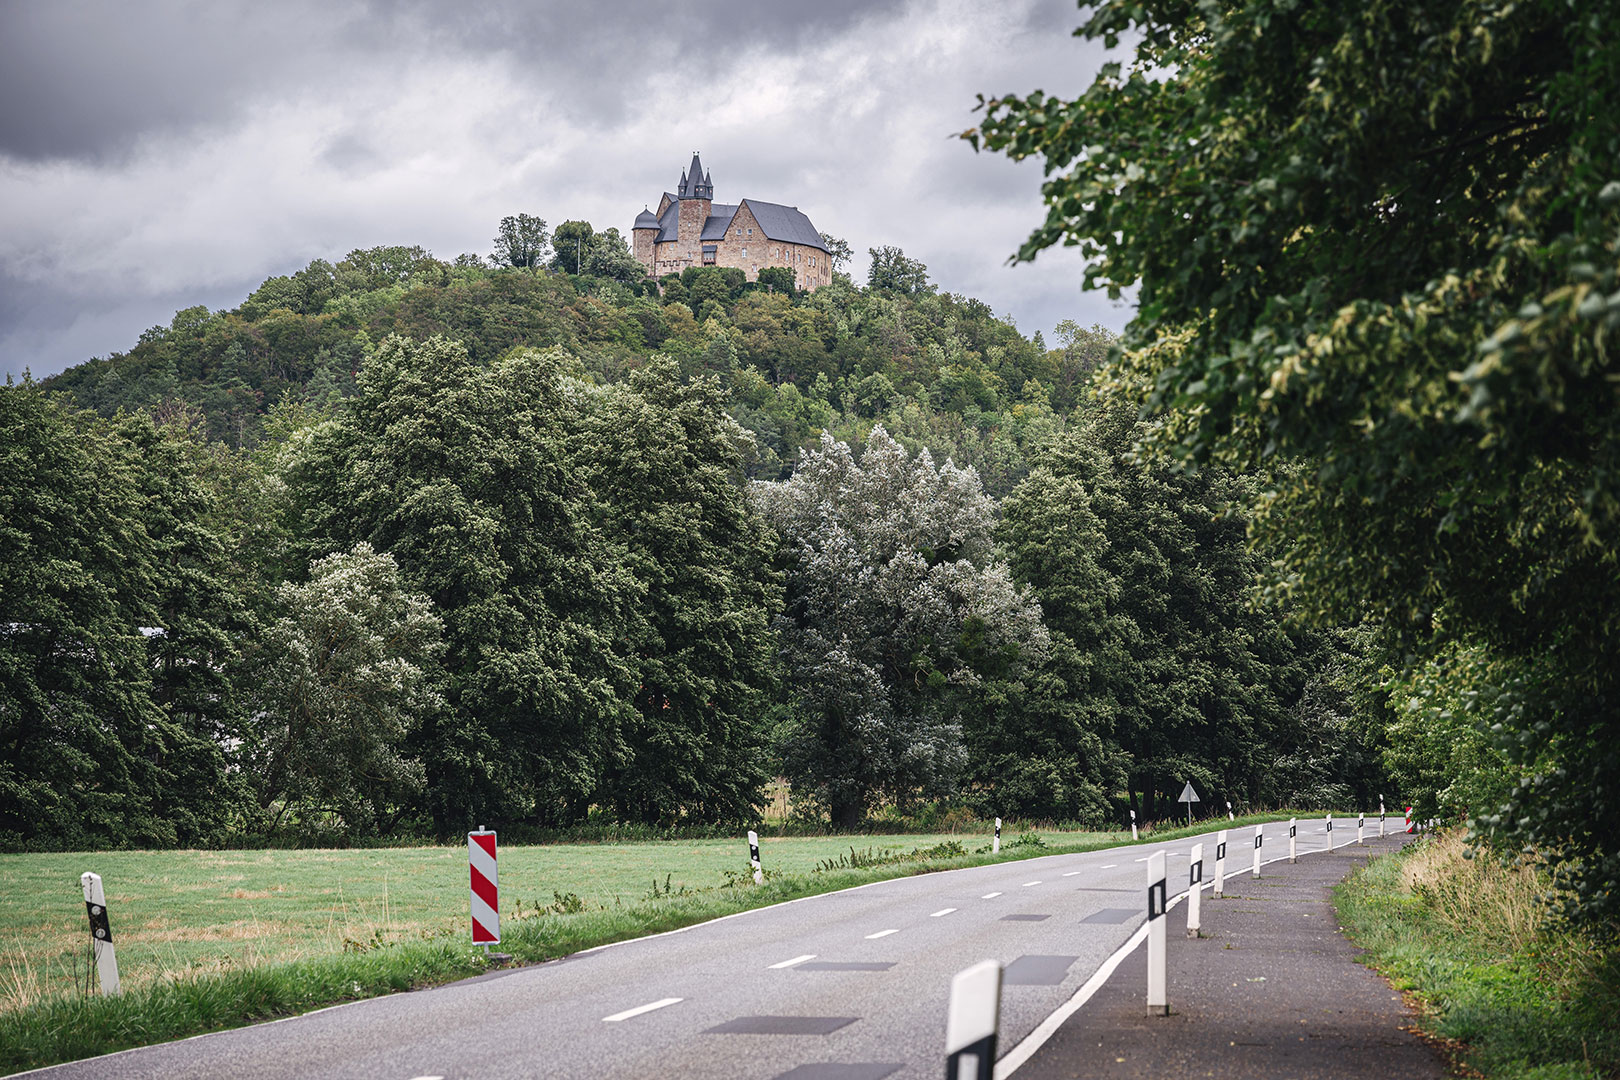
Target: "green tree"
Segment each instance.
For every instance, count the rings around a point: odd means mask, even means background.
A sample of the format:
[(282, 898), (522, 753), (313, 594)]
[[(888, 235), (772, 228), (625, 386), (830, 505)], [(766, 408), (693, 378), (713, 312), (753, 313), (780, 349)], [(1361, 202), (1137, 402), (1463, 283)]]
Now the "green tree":
[(832, 268), (835, 272), (843, 270), (850, 262), (853, 256), (853, 251), (848, 242), (840, 238), (832, 236), (826, 233), (820, 233), (821, 238), (826, 248)]
[(595, 235), (586, 249), (582, 272), (592, 276), (604, 278), (625, 283), (638, 282), (646, 277), (646, 267), (633, 256), (628, 245), (616, 228), (610, 228)]
[(787, 570), (787, 606), (780, 628), (793, 701), (780, 743), (787, 774), (804, 793), (814, 795), (839, 826), (854, 827), (876, 799), (939, 795), (953, 791), (966, 768), (962, 718), (981, 704), (988, 680), (1017, 680), (1045, 659), (1048, 643), (1037, 604), (990, 555), (994, 507), (971, 470), (935, 466), (926, 451), (914, 459), (879, 426), (873, 429), (858, 463), (849, 446), (824, 434), (819, 449), (802, 453), (791, 480), (755, 483), (752, 490), (765, 518), (781, 533), (781, 559)]
[(570, 219), (559, 225), (553, 234), (551, 246), (554, 253), (551, 262), (553, 268), (565, 273), (579, 274), (596, 236), (595, 231), (589, 222)]
[(315, 561), (306, 582), (283, 584), (277, 596), (283, 614), (269, 627), (258, 649), (253, 674), (255, 717), (244, 756), (251, 766), (258, 795), (274, 830), (290, 819), (306, 829), (326, 828), (333, 819), (348, 833), (365, 836), (388, 829), (424, 786), (424, 766), (403, 753), (409, 736), (441, 703), (434, 686), (440, 624), (427, 599), (404, 588), (395, 561), (359, 542), (352, 550)]
[(1281, 470), (1255, 518), (1258, 533), (1282, 539), (1273, 587), (1321, 619), (1375, 617), (1401, 649), (1432, 658), (1450, 646), (1488, 651), (1493, 684), (1473, 688), (1497, 704), (1483, 717), (1524, 782), (1476, 824), (1505, 844), (1534, 846), (1554, 862), (1577, 916), (1620, 919), (1620, 827), (1607, 794), (1620, 768), (1614, 702), (1620, 699), (1620, 573), (1620, 439), (1609, 337), (1619, 325), (1620, 118), (1610, 106), (1620, 88), (1620, 23), (1613, 9), (1487, 0), (1334, 2), (1283, 7), (1257, 0), (1199, 7), (1152, 1), (1098, 5), (1083, 33), (1136, 44), (1129, 65), (1110, 65), (1078, 99), (1002, 97), (988, 102), (975, 144), (1046, 160), (1048, 217), (1019, 251), (1024, 259), (1055, 243), (1077, 244), (1088, 257), (1087, 284), (1138, 291), (1139, 308), (1114, 385), (1166, 419), (1155, 442), (1173, 452), (1246, 470), (1296, 458), (1307, 467)]
[(538, 267), (544, 263), (548, 244), (548, 232), (545, 220), (525, 213), (502, 218), (494, 242), (493, 260), (497, 265), (522, 268)]
[(795, 296), (795, 270), (791, 267), (765, 267), (758, 272), (757, 281), (772, 291), (780, 292), (789, 297)]
[(921, 261), (908, 258), (900, 248), (889, 246), (868, 249), (871, 260), (868, 276), (868, 289), (883, 290), (909, 295), (925, 295), (934, 291), (934, 286), (928, 281), (927, 268)]

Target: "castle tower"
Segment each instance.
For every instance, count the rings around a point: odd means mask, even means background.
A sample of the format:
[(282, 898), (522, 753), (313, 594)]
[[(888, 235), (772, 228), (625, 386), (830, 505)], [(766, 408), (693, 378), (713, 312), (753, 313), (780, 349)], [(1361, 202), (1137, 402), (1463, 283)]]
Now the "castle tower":
[(632, 231), (632, 254), (646, 269), (650, 276), (654, 273), (656, 239), (661, 227), (658, 218), (647, 207), (635, 219)]
[(703, 171), (698, 152), (694, 151), (690, 166), (683, 175), (677, 194), (678, 202), (677, 247), (681, 257), (695, 264), (701, 264), (701, 233), (712, 212), (713, 183)]

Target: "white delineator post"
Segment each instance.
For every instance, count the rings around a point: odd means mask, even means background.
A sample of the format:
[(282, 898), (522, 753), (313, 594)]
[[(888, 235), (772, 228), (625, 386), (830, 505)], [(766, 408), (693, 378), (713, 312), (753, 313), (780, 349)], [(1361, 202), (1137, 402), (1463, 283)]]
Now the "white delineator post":
[(1385, 818), (1386, 814), (1385, 805), (1382, 795), (1380, 795), (1379, 826), (1379, 838), (1385, 838)]
[(958, 973), (952, 979), (946, 1027), (946, 1080), (992, 1080), (996, 1051), (1002, 969), (998, 961), (985, 960)]
[(1291, 818), (1289, 824), (1289, 859), (1290, 863), (1297, 863), (1297, 818)]
[(994, 823), (994, 831), (992, 853), (999, 853), (1001, 841), (1001, 834), (1002, 822), (1000, 818), (996, 817)]
[(1212, 895), (1215, 899), (1223, 896), (1224, 888), (1224, 867), (1228, 835), (1227, 830), (1220, 830), (1217, 839), (1215, 872)]
[(500, 943), (500, 932), (498, 898), (497, 834), (480, 826), (479, 830), (468, 833), (470, 884), (471, 939), (474, 945), (483, 945), (488, 953), (488, 945)]
[(1327, 848), (1330, 852), (1333, 848), (1333, 839), (1332, 835), (1333, 829), (1333, 822), (1331, 812), (1325, 815), (1325, 831), (1327, 839)]
[(1254, 828), (1253, 843), (1253, 864), (1252, 875), (1256, 878), (1260, 877), (1261, 857), (1261, 850), (1263, 843), (1262, 826), (1257, 824)]
[(1165, 852), (1159, 851), (1149, 856), (1147, 901), (1148, 913), (1148, 962), (1147, 1003), (1151, 1015), (1168, 1015), (1167, 986), (1167, 908)]
[(1225, 802), (1228, 810), (1229, 821), (1235, 820), (1235, 815), (1232, 808), (1232, 805), (1229, 800)]
[(1131, 830), (1133, 842), (1139, 840), (1138, 829), (1136, 822), (1136, 812), (1134, 809), (1130, 811), (1131, 823)]
[(1203, 843), (1198, 843), (1192, 848), (1189, 872), (1189, 882), (1187, 916), (1187, 938), (1194, 938), (1198, 936), (1201, 923), (1201, 889), (1203, 862)]
[(1358, 845), (1364, 843), (1364, 814), (1358, 812), (1357, 833), (1357, 837), (1356, 841)]
[(747, 835), (753, 879), (756, 885), (763, 884), (762, 866), (760, 858), (757, 835), (754, 830), (749, 830)]
[(89, 921), (93, 955), (99, 976), (102, 993), (106, 995), (119, 995), (121, 990), (114, 943), (106, 906), (106, 901), (101, 876), (92, 872), (81, 874), (81, 883)]

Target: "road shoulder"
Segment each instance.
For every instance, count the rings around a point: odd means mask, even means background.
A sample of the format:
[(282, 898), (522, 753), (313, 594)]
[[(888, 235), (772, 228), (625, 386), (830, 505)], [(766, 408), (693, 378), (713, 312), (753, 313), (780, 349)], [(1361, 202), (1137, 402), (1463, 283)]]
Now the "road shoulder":
[(1383, 978), (1355, 961), (1359, 951), (1341, 933), (1332, 905), (1331, 888), (1371, 855), (1396, 848), (1405, 836), (1301, 856), (1297, 864), (1280, 861), (1265, 865), (1258, 881), (1246, 873), (1227, 879), (1225, 898), (1215, 901), (1205, 892), (1200, 939), (1185, 938), (1186, 904), (1177, 905), (1169, 914), (1169, 1016), (1149, 1017), (1145, 1003), (1146, 947), (1137, 947), (1107, 982), (1015, 1075), (1020, 1080), (1188, 1076), (1288, 1080), (1446, 1077), (1446, 1062), (1413, 1031), (1417, 1024), (1398, 993)]

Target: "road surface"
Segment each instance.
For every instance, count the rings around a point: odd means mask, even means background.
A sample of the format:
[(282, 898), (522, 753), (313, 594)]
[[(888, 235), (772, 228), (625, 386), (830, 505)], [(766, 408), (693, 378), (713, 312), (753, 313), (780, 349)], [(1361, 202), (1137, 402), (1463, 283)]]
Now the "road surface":
[[(1214, 875), (1213, 831), (1202, 837), (1081, 854), (1067, 854), (892, 880), (742, 913), (677, 931), (422, 991), (369, 999), (292, 1018), (53, 1067), (31, 1075), (112, 1080), (242, 1077), (384, 1080), (559, 1077), (637, 1080), (726, 1076), (747, 1080), (870, 1080), (941, 1075), (948, 986), (955, 972), (989, 957), (1005, 965), (1000, 1034), (1001, 1076), (1013, 1051), (1127, 943), (1145, 920), (1146, 860), (1151, 851), (1166, 850), (1171, 895), (1185, 890), (1191, 845), (1205, 842), (1205, 880)], [(1248, 873), (1253, 826), (1231, 831), (1227, 874)], [(1287, 822), (1265, 825), (1265, 859), (1287, 858)], [(1327, 848), (1321, 820), (1299, 822), (1300, 855)], [(1335, 846), (1355, 841), (1354, 819), (1336, 820)], [(1170, 913), (1172, 951), (1185, 925), (1184, 906)]]

